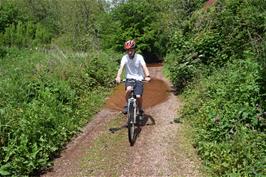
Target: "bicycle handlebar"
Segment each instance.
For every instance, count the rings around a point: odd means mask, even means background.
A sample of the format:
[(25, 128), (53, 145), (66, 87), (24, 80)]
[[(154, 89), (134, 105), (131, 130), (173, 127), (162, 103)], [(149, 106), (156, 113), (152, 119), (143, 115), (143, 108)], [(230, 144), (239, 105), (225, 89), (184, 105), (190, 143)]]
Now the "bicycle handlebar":
[[(115, 80), (114, 79), (113, 84), (125, 83), (126, 81), (126, 79), (121, 80), (119, 83)], [(151, 81), (151, 79), (148, 81), (144, 79), (140, 81), (146, 83), (147, 83)], [(132, 80), (138, 81), (135, 79), (131, 79)], [(129, 79), (129, 80), (130, 80), (130, 79)]]
[[(144, 79), (140, 81), (146, 83), (151, 82)], [(120, 83), (125, 83), (126, 81), (126, 79), (124, 79), (120, 81), (122, 82)], [(130, 79), (128, 80), (132, 80), (139, 81), (135, 79)]]

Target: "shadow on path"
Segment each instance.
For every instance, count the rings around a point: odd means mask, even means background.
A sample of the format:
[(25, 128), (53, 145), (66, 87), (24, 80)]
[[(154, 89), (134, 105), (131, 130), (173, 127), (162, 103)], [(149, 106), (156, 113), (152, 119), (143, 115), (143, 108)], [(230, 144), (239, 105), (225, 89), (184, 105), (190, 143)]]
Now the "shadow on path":
[[(153, 117), (147, 114), (144, 114), (144, 115), (143, 119), (138, 121), (138, 125), (136, 126), (140, 129), (139, 133), (140, 132), (142, 127), (146, 126), (150, 126), (155, 125), (155, 121)], [(118, 131), (124, 129), (122, 128), (127, 128), (127, 124), (125, 124), (119, 127), (115, 127), (109, 128), (109, 131), (112, 133), (114, 133)]]
[[(155, 121), (153, 117), (147, 114), (144, 114), (144, 116), (142, 120), (138, 120), (137, 123), (134, 133), (134, 143), (131, 145), (135, 145), (133, 144), (135, 143), (137, 138), (141, 132), (142, 128), (142, 127), (155, 125)], [(112, 133), (116, 133), (116, 132), (121, 130), (125, 128), (127, 128), (127, 124), (125, 124), (119, 127), (114, 127), (109, 129), (110, 132)], [(126, 118), (125, 120), (127, 120)]]

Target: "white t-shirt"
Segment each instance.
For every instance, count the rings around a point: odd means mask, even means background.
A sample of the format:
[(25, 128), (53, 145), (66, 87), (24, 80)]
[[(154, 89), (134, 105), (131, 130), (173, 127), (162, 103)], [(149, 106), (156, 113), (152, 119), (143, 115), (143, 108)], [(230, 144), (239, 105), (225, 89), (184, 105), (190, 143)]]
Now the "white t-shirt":
[(126, 76), (127, 79), (135, 79), (141, 81), (144, 79), (144, 74), (142, 65), (143, 67), (146, 64), (142, 56), (142, 55), (136, 53), (133, 59), (130, 59), (128, 55), (127, 54), (122, 57), (121, 64), (125, 66)]

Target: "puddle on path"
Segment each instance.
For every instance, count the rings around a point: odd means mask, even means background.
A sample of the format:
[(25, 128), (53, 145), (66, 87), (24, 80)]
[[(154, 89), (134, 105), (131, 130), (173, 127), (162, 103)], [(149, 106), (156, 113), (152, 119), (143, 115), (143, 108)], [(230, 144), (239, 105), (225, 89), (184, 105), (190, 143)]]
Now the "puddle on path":
[[(149, 83), (145, 83), (144, 85), (143, 104), (144, 109), (146, 109), (160, 103), (165, 101), (169, 95), (170, 89), (166, 83), (162, 80), (156, 79), (152, 79)], [(125, 91), (124, 84), (119, 84), (114, 90), (111, 96), (107, 99), (106, 106), (107, 107), (111, 109), (119, 110), (123, 110), (122, 109), (125, 104), (125, 99), (124, 94), (125, 96)]]

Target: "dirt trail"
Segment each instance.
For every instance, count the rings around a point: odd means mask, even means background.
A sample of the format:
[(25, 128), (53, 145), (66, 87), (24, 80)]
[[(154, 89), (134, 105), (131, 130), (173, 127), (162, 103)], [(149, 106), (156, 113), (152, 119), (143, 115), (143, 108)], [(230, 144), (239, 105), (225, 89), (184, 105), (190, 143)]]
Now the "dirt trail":
[[(183, 136), (185, 127), (181, 124), (172, 123), (181, 104), (177, 97), (172, 94), (170, 84), (162, 75), (162, 67), (149, 67), (150, 72), (153, 79), (161, 84), (155, 88), (145, 88), (145, 97), (143, 101), (152, 100), (156, 97), (160, 97), (162, 103), (155, 105), (154, 101), (150, 104), (144, 102), (145, 110), (145, 117), (141, 131), (133, 147), (130, 147), (127, 141), (127, 131), (120, 131), (121, 136), (126, 138), (112, 144), (106, 144), (95, 148), (97, 152), (92, 153), (102, 155), (103, 159), (97, 155), (97, 159), (93, 159), (91, 151), (95, 145), (96, 140), (103, 135), (108, 138), (99, 141), (107, 141), (117, 136), (108, 132), (107, 128), (113, 119), (122, 115), (119, 112), (108, 108), (105, 108), (95, 116), (94, 120), (88, 124), (80, 135), (67, 146), (66, 150), (62, 152), (61, 157), (55, 160), (53, 169), (42, 176), (54, 176), (59, 177), (66, 176), (170, 176), (191, 177), (202, 176), (199, 171), (200, 163), (192, 146), (187, 142)], [(123, 97), (120, 102), (108, 104), (112, 108), (122, 108), (119, 104), (123, 104)], [(151, 89), (160, 95), (155, 96), (148, 94)], [(92, 159), (88, 160), (88, 151)], [(118, 95), (118, 92), (113, 93)], [(97, 167), (102, 165), (104, 167)]]

